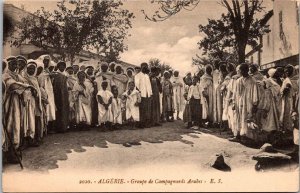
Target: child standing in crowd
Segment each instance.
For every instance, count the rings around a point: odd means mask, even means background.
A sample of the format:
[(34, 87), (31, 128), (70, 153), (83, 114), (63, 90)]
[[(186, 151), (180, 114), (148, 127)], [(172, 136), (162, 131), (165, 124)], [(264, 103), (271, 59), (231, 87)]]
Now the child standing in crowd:
[(103, 81), (101, 85), (102, 89), (98, 91), (97, 95), (98, 107), (98, 113), (99, 111), (98, 118), (98, 123), (105, 129), (110, 126), (113, 121), (113, 117), (111, 105), (112, 103), (113, 95), (108, 89), (107, 91), (108, 83), (107, 81)]
[(191, 126), (192, 120), (191, 115), (191, 111), (189, 101), (187, 100), (189, 89), (192, 84), (192, 78), (188, 75), (191, 73), (188, 73), (184, 79), (185, 84), (184, 89), (185, 108), (183, 114), (183, 122), (188, 124), (187, 127), (188, 128), (192, 127)]
[(189, 101), (191, 112), (191, 116), (193, 124), (193, 126), (201, 126), (202, 115), (201, 98), (201, 91), (199, 83), (199, 78), (196, 76), (194, 76), (193, 80), (193, 84), (190, 86), (187, 98), (188, 102)]
[[(163, 115), (165, 120), (166, 118), (166, 121), (171, 122), (172, 120), (173, 115), (174, 111), (173, 104), (173, 88), (172, 84), (170, 80), (170, 73), (167, 71), (165, 71), (164, 74), (164, 79), (162, 83), (163, 101), (162, 99), (163, 107)], [(170, 118), (171, 116), (171, 120)]]
[(75, 102), (74, 95), (72, 93), (73, 88), (77, 81), (77, 79), (78, 78), (74, 77), (74, 72), (73, 67), (67, 67), (66, 70), (68, 92), (69, 104), (69, 124), (71, 129), (73, 129), (76, 125), (75, 112), (75, 108), (74, 106)]
[(118, 88), (115, 86), (113, 86), (111, 87), (113, 96), (112, 100), (111, 109), (112, 107), (113, 121), (113, 126), (116, 130), (117, 127), (118, 129), (121, 124), (122, 126), (122, 102), (118, 95)]
[(132, 128), (135, 124), (135, 123), (140, 121), (140, 118), (139, 105), (141, 101), (141, 97), (140, 92), (136, 90), (135, 84), (134, 81), (130, 81), (128, 85), (128, 89), (125, 93), (124, 91), (123, 95), (122, 95), (125, 101), (126, 107), (126, 119), (128, 123), (132, 125)]
[(75, 101), (75, 105), (76, 121), (77, 124), (79, 129), (86, 129), (89, 124), (90, 126), (91, 122), (91, 109), (89, 105), (90, 92), (85, 82), (86, 76), (86, 75), (83, 71), (79, 71), (77, 74), (78, 80), (75, 84), (73, 88), (73, 93)]

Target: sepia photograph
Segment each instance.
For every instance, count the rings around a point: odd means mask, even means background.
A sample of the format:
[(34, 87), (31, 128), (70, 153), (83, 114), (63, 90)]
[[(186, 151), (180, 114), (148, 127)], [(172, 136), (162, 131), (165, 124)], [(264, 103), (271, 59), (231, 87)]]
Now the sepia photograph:
[(2, 82), (2, 133), (2, 192), (299, 192), (299, 38), (300, 0), (294, 0), (3, 0), (2, 5)]

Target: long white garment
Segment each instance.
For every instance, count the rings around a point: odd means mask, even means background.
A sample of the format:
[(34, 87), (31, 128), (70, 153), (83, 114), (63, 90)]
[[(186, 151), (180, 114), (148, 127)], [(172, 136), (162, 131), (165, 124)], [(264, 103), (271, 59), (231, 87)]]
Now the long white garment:
[(201, 82), (200, 81), (200, 86), (201, 96), (200, 94), (201, 98), (202, 112), (202, 119), (207, 119), (208, 115), (208, 104), (207, 99), (203, 96), (203, 92), (204, 90), (202, 84), (201, 86)]
[(294, 137), (293, 138), (294, 144), (299, 145), (299, 130), (297, 129), (293, 129), (293, 135)]
[(227, 110), (228, 126), (233, 132), (234, 134), (238, 134), (236, 132), (234, 120), (234, 111), (232, 110), (233, 104), (234, 103), (230, 100), (233, 100), (232, 97), (234, 90), (235, 85), (236, 83), (236, 79), (231, 78), (227, 87), (227, 92), (226, 99), (228, 103)]
[[(36, 124), (35, 120), (36, 116), (38, 116), (42, 117), (42, 109), (41, 98), (41, 94), (39, 86), (37, 79), (33, 76), (30, 76), (26, 73), (24, 73), (24, 80), (26, 80), (26, 82), (25, 83), (30, 85), (33, 86), (36, 91), (37, 97), (36, 99), (30, 90), (25, 90), (23, 94), (23, 96), (25, 104), (25, 110), (23, 115), (24, 117), (24, 123), (27, 125), (24, 125), (24, 136), (26, 137), (30, 137), (33, 139), (35, 135), (36, 131)], [(43, 123), (42, 120), (41, 123)]]
[(135, 76), (135, 85), (137, 89), (141, 92), (141, 97), (151, 97), (152, 95), (152, 90), (151, 83), (150, 79), (148, 75), (141, 72), (139, 73)]
[(139, 106), (136, 106), (136, 103), (140, 103), (141, 101), (141, 97), (140, 92), (135, 89), (129, 94), (128, 95), (128, 91), (127, 91), (122, 95), (126, 97), (126, 118), (127, 120), (131, 118), (133, 118), (134, 121), (139, 121), (140, 119), (139, 110)]
[(122, 124), (122, 102), (120, 98), (115, 98), (113, 97), (111, 106), (112, 106), (113, 119), (113, 123), (116, 124)]
[[(82, 122), (84, 122), (89, 125), (91, 124), (91, 115), (90, 98), (90, 89), (89, 91), (88, 86), (85, 82), (85, 88), (77, 82), (76, 82), (74, 86), (72, 91), (74, 96), (75, 104), (75, 113), (76, 123), (78, 124)], [(83, 92), (83, 95), (78, 93)]]
[(292, 129), (292, 121), (291, 117), (292, 109), (292, 103), (293, 89), (291, 88), (289, 93), (285, 95), (283, 95), (283, 91), (287, 88), (288, 85), (292, 85), (292, 83), (289, 77), (286, 77), (283, 82), (280, 90), (281, 96), (281, 100), (282, 100), (281, 104), (280, 117), (280, 121), (283, 125), (284, 128), (290, 130)]
[(172, 79), (171, 81), (173, 85), (173, 94), (174, 108), (177, 112), (178, 109), (178, 111), (182, 111), (184, 98), (183, 97), (183, 78), (181, 77), (172, 77)]
[(90, 117), (92, 117), (92, 107), (93, 109), (92, 104), (94, 89), (93, 82), (90, 81), (92, 80), (86, 79), (84, 84), (86, 85), (87, 91), (89, 93), (88, 96), (88, 102), (89, 100), (88, 106), (90, 114)]
[(20, 144), (21, 119), (21, 108), (22, 104), (20, 98), (21, 96), (28, 86), (28, 85), (19, 82), (19, 75), (14, 72), (11, 72), (9, 69), (7, 72), (3, 74), (2, 79), (4, 82), (6, 86), (6, 93), (3, 97), (3, 115), (5, 115), (4, 119), (3, 120), (3, 124), (6, 128), (9, 134), (11, 135), (13, 143), (16, 148), (18, 148)]
[(46, 109), (47, 121), (54, 121), (56, 118), (55, 114), (56, 108), (54, 99), (54, 95), (53, 88), (50, 76), (48, 72), (44, 71), (41, 75), (39, 75), (38, 79), (40, 87), (44, 89), (45, 90), (48, 97), (48, 103)]
[[(99, 110), (98, 116), (98, 120), (99, 124), (107, 122), (113, 122), (112, 105), (109, 105), (108, 109), (107, 111), (103, 105), (99, 103), (98, 98), (99, 97), (97, 97), (98, 105), (98, 112)], [(113, 97), (113, 95), (110, 91), (106, 90), (102, 90), (98, 91), (97, 95), (102, 97), (104, 103), (107, 104), (108, 104), (109, 99)]]

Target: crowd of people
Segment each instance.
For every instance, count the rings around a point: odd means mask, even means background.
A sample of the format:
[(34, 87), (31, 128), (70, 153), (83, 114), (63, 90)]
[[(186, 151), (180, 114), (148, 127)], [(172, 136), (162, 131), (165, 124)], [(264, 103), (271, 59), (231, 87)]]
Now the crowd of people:
[(157, 66), (149, 67), (148, 63), (143, 63), (139, 66), (125, 68), (115, 63), (101, 62), (97, 68), (91, 65), (76, 65), (68, 66), (64, 61), (54, 62), (49, 55), (42, 55), (37, 60), (27, 59), (22, 56), (12, 56), (3, 60), (2, 88), (3, 104), (3, 135), (2, 149), (10, 162), (17, 162), (12, 150), (19, 150), (23, 147), (34, 146), (39, 146), (45, 136), (50, 133), (61, 133), (72, 130), (84, 130), (94, 127), (101, 131), (118, 129), (125, 125), (133, 129), (160, 126), (164, 122), (171, 122), (175, 120), (181, 120), (181, 111), (183, 115), (183, 120), (188, 128), (203, 127), (219, 127), (230, 129), (234, 137), (228, 140), (239, 141), (244, 138), (256, 139), (263, 132), (271, 133), (275, 131), (294, 131), (295, 144), (298, 144), (298, 75), (298, 71), (291, 64), (285, 67), (271, 68), (265, 73), (261, 73), (257, 65), (244, 63), (237, 66), (227, 62), (216, 62), (214, 66), (208, 65), (196, 74), (188, 73), (183, 77), (179, 76), (179, 71), (167, 70), (163, 71)]

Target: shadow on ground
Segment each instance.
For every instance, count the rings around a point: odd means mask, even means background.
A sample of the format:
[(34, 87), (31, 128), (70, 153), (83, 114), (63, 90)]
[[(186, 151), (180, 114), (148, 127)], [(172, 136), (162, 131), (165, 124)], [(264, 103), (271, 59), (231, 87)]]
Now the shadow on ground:
[[(46, 172), (49, 170), (58, 168), (57, 161), (60, 160), (67, 160), (68, 158), (67, 154), (72, 152), (73, 149), (76, 152), (85, 152), (84, 147), (91, 147), (108, 148), (108, 143), (123, 145), (124, 147), (129, 148), (134, 146), (141, 145), (141, 142), (155, 143), (172, 142), (180, 142), (192, 146), (193, 142), (182, 138), (186, 135), (193, 138), (200, 138), (194, 134), (205, 133), (217, 136), (217, 137), (226, 139), (232, 136), (230, 132), (224, 131), (222, 133), (220, 128), (208, 128), (210, 129), (201, 128), (196, 130), (190, 129), (186, 129), (182, 121), (174, 121), (176, 122), (166, 123), (159, 127), (155, 127), (144, 129), (137, 129), (133, 130), (127, 127), (117, 130), (104, 132), (97, 128), (93, 128), (87, 131), (75, 131), (59, 134), (50, 134), (44, 138), (42, 145), (38, 147), (32, 147), (28, 148), (23, 151), (23, 164), (26, 169), (34, 171)], [(258, 149), (260, 146), (250, 141), (251, 142), (241, 143), (247, 147)], [(3, 167), (5, 173), (6, 166)]]
[(85, 152), (84, 146), (91, 147), (108, 148), (107, 143), (119, 144), (129, 148), (136, 145), (141, 145), (141, 142), (156, 143), (162, 143), (168, 141), (176, 141), (188, 144), (193, 144), (193, 142), (183, 139), (182, 135), (188, 135), (195, 138), (199, 136), (193, 135), (194, 131), (189, 129), (185, 129), (183, 122), (175, 121), (177, 122), (167, 123), (160, 127), (155, 127), (144, 129), (137, 129), (133, 130), (128, 128), (123, 128), (118, 130), (103, 132), (97, 128), (93, 128), (87, 131), (75, 131), (59, 134), (50, 134), (46, 136), (41, 146), (37, 147), (30, 147), (23, 151), (23, 163), (24, 167), (30, 170), (41, 171), (58, 168), (57, 161), (60, 160), (67, 160), (67, 154), (72, 152), (71, 150), (78, 152)]

